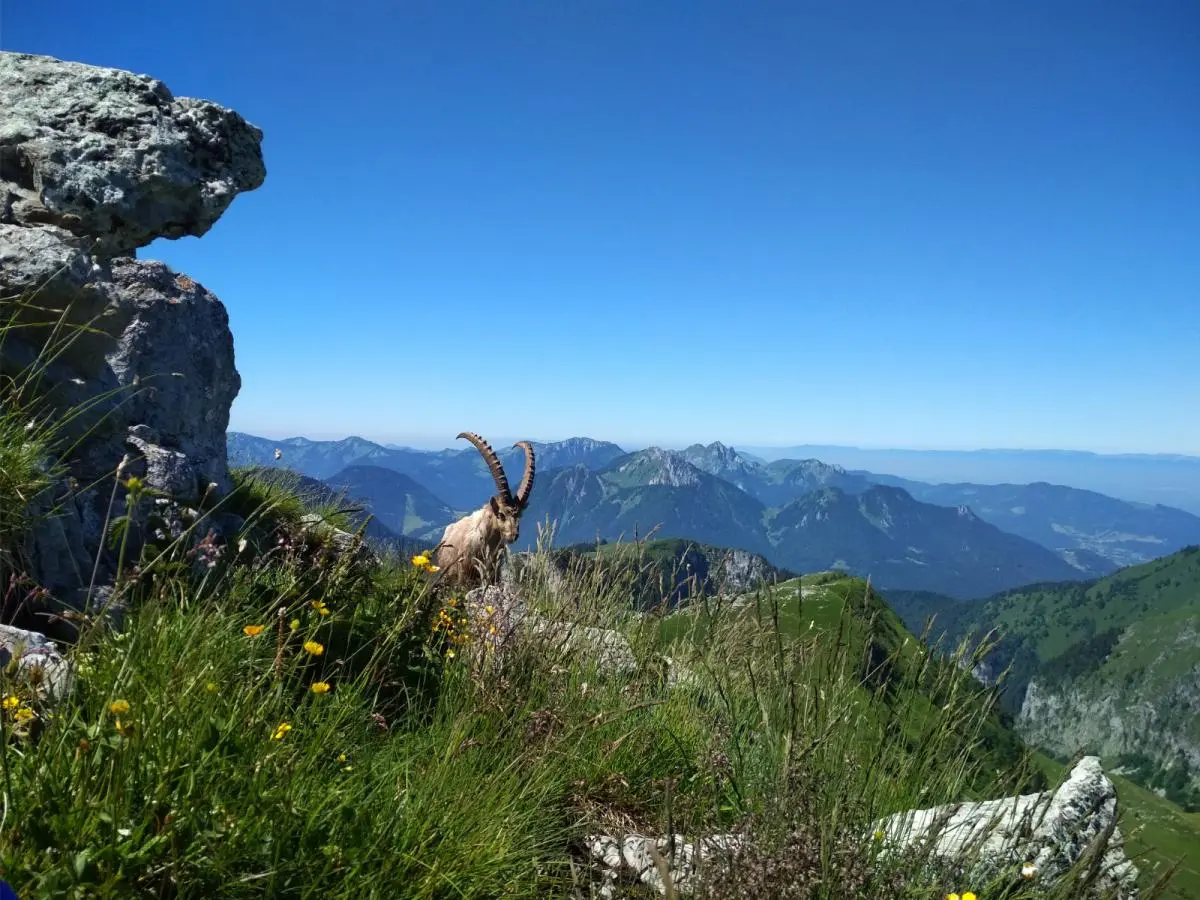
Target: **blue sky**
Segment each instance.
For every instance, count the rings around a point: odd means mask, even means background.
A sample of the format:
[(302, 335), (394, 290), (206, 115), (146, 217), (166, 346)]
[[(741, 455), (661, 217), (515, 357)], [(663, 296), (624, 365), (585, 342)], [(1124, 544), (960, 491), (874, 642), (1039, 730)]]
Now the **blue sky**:
[(151, 73), (178, 95), (204, 97), (234, 108), (265, 131), (266, 185), (239, 198), (208, 235), (147, 248), (216, 292), (228, 306), (243, 384), (230, 427), (268, 435), (363, 436), (418, 445), (451, 445), (458, 430), (549, 439), (585, 434), (631, 445), (715, 440), (750, 445), (825, 443), (926, 448), (1025, 447), (1200, 453), (1200, 7), (1180, 2), (711, 2), (707, 0), (459, 2), (122, 2), (119, 16), (101, 3), (1, 0), (0, 47)]

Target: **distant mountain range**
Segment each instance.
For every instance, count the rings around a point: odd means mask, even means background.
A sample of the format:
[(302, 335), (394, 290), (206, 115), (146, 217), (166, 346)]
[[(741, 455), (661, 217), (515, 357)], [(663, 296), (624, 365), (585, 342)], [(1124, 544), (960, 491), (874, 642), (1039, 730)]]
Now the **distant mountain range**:
[[(1121, 565), (1168, 553), (1200, 540), (1200, 518), (1171, 508), (1136, 504), (1077, 489), (1050, 485), (929, 484), (865, 471), (851, 471), (814, 459), (777, 459), (765, 462), (716, 442), (673, 451), (651, 448), (631, 453), (610, 442), (577, 438), (537, 445), (538, 475), (520, 546), (527, 549), (537, 541), (538, 525), (553, 522), (555, 545), (644, 537), (648, 532), (761, 554), (777, 566), (792, 570), (839, 569), (872, 577), (881, 586), (975, 598), (1035, 581), (1063, 581), (1106, 574)], [(495, 490), (485, 464), (473, 447), (432, 452), (386, 446), (355, 437), (339, 441), (273, 440), (232, 432), (228, 437), (231, 464), (293, 468), (359, 500), (391, 531), (425, 543), (435, 542), (446, 524), (480, 505)], [(511, 479), (519, 479), (523, 458), (518, 449), (497, 448)]]
[(1200, 545), (1087, 583), (1030, 585), (972, 604), (929, 593), (886, 591), (886, 598), (910, 629), (920, 634), (930, 615), (936, 615), (931, 637), (944, 636), (952, 642), (996, 627), (1001, 639), (977, 674), (987, 681), (1008, 669), (1002, 701), (1016, 717), (1018, 729), (1027, 740), (1066, 758), (1078, 752), (1093, 753), (1186, 808), (1200, 812)]
[(1165, 506), (1119, 500), (1095, 492), (1040, 482), (1026, 485), (928, 484), (898, 477), (858, 473), (876, 482), (898, 486), (923, 502), (949, 506), (968, 505), (978, 516), (1002, 529), (1061, 552), (1073, 551), (1083, 567), (1095, 567), (1107, 559), (1110, 570), (1147, 561), (1200, 541), (1200, 518), (1188, 512)]
[(395, 533), (421, 539), (440, 533), (446, 524), (458, 518), (459, 514), (410, 476), (382, 466), (353, 464), (324, 480), (324, 484), (347, 497), (361, 501), (379, 522)]
[(988, 449), (964, 451), (887, 449), (870, 449), (825, 445), (801, 445), (788, 447), (750, 447), (744, 449), (765, 460), (814, 457), (854, 470), (882, 472), (922, 481), (988, 484), (1044, 482), (1081, 488), (1132, 501), (1169, 505), (1200, 515), (1200, 456), (1176, 454), (1099, 454), (1081, 451)]
[[(315, 478), (327, 479), (354, 465), (375, 466), (406, 474), (452, 509), (467, 510), (477, 508), (493, 491), (492, 480), (479, 454), (464, 440), (462, 450), (427, 451), (383, 446), (357, 437), (334, 441), (312, 441), (302, 437), (274, 440), (231, 431), (227, 437), (228, 452), (231, 465), (257, 465), (290, 468)], [(615, 444), (583, 438), (537, 445), (539, 471), (580, 464), (593, 468), (602, 466), (626, 452)], [(520, 450), (509, 447), (495, 447), (505, 467), (520, 476), (523, 455)], [(274, 459), (277, 448), (282, 458)]]

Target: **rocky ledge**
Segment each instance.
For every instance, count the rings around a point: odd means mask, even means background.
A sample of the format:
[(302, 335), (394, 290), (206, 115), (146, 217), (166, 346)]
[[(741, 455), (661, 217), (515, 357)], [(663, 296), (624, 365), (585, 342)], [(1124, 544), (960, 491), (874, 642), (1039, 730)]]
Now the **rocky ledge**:
[(26, 575), (31, 588), (16, 605), (38, 629), (71, 628), (44, 613), (81, 608), (114, 573), (115, 560), (103, 550), (103, 530), (111, 509), (124, 512), (123, 493), (112, 494), (119, 465), (122, 479), (135, 474), (150, 488), (132, 535), (135, 542), (152, 533), (178, 537), (193, 510), (229, 490), (225, 439), (230, 407), (240, 387), (227, 313), (220, 300), (192, 279), (157, 262), (138, 260), (135, 251), (155, 239), (204, 235), (240, 192), (256, 189), (265, 179), (260, 130), (232, 111), (208, 101), (174, 97), (163, 83), (147, 76), (27, 54), (0, 52), (0, 295), (0, 321), (8, 325), (0, 350), (0, 375), (12, 379), (2, 400), (38, 430), (51, 426), (59, 448), (67, 449), (65, 467), (33, 502), (34, 527), (9, 578)]
[[(1027, 880), (1062, 897), (1098, 898), (1137, 899), (1137, 869), (1125, 855), (1122, 835), (1116, 826), (1117, 808), (1115, 791), (1096, 757), (1085, 757), (1076, 764), (1067, 780), (1056, 790), (1010, 798), (900, 812), (877, 823), (869, 841), (878, 842), (881, 855), (921, 851), (938, 872), (952, 872), (966, 884), (976, 884), (997, 876), (1011, 880)], [(616, 898), (638, 884), (667, 895), (666, 875), (676, 896), (695, 894), (698, 869), (737, 865), (742, 855), (752, 849), (737, 835), (718, 835), (693, 842), (678, 834), (670, 838), (631, 834), (590, 836), (583, 843), (581, 855), (593, 874), (592, 894)]]

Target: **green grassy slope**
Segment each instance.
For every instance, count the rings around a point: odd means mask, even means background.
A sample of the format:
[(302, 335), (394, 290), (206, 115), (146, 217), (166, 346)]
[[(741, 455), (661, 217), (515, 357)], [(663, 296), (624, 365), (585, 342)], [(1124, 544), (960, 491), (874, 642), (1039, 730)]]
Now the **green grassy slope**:
[(1200, 896), (1200, 794), (1197, 790), (1200, 753), (1200, 548), (1193, 547), (1082, 585), (1036, 585), (998, 595), (980, 604), (963, 603), (929, 593), (888, 592), (888, 599), (902, 612), (909, 627), (919, 627), (928, 615), (937, 614), (934, 633), (946, 633), (952, 640), (995, 627), (1001, 637), (983, 675), (991, 677), (1007, 669), (1004, 705), (1016, 718), (1017, 728), (1026, 739), (1064, 759), (1082, 751), (1100, 755), (1108, 769), (1117, 772), (1126, 802), (1146, 825), (1146, 842), (1158, 860), (1191, 854), (1179, 881), (1194, 896)]
[[(931, 898), (964, 887), (903, 857), (879, 857), (871, 824), (887, 813), (1028, 788), (1021, 747), (991, 712), (988, 695), (957, 662), (926, 652), (865, 583), (833, 573), (806, 577), (730, 601), (699, 602), (665, 617), (637, 613), (628, 602), (640, 573), (618, 554), (599, 554), (615, 571), (570, 566), (555, 579), (522, 581), (522, 597), (542, 618), (497, 648), (493, 607), (469, 609), (459, 594), (434, 592), (431, 579), (393, 555), (368, 566), (303, 524), (310, 505), (292, 493), (305, 484), (243, 473), (223, 506), (245, 520), (239, 532), (207, 545), (208, 565), (197, 565), (191, 541), (208, 530), (203, 515), (190, 533), (130, 553), (108, 600), (128, 610), (119, 628), (104, 617), (80, 620), (78, 644), (64, 648), (79, 674), (70, 695), (53, 701), (10, 670), (3, 671), (0, 758), (5, 814), (0, 825), (0, 872), (22, 897), (104, 898), (225, 897), (531, 898), (580, 896), (578, 846), (590, 833), (745, 833), (756, 854), (736, 864), (735, 879), (757, 878), (764, 896), (843, 897), (850, 882), (862, 897)], [(635, 666), (616, 670), (600, 665), (595, 649), (562, 643), (580, 624), (625, 634)], [(21, 492), (0, 479), (3, 540), (19, 540)], [(136, 521), (155, 500), (130, 478), (127, 503), (113, 514)], [(335, 525), (351, 525), (357, 513), (335, 504), (324, 511)], [(1066, 900), (1063, 893), (1023, 889), (1019, 900)], [(27, 444), (29, 431), (0, 430)]]
[[(944, 691), (955, 663), (928, 653), (877, 593), (863, 581), (834, 571), (793, 579), (738, 598), (729, 609), (716, 612), (717, 620), (731, 616), (740, 628), (800, 647), (825, 643), (845, 647), (845, 654), (835, 664), (843, 675), (853, 673), (857, 678), (855, 689), (842, 699), (864, 713), (859, 720), (859, 746), (865, 753), (885, 740), (894, 740), (915, 751), (942, 720), (938, 709), (949, 700)], [(980, 767), (977, 797), (998, 789), (993, 774), (1003, 772), (1001, 783), (1012, 787), (1024, 776), (1026, 750), (995, 708), (993, 692), (970, 680), (956, 701), (972, 724), (970, 730), (977, 740), (956, 746), (952, 752)], [(664, 618), (658, 628), (665, 644), (706, 645), (712, 638), (712, 602), (701, 601)], [(1037, 776), (1026, 788), (1045, 786)], [(906, 799), (916, 806), (921, 803), (919, 796)], [(952, 764), (947, 759), (935, 764)]]

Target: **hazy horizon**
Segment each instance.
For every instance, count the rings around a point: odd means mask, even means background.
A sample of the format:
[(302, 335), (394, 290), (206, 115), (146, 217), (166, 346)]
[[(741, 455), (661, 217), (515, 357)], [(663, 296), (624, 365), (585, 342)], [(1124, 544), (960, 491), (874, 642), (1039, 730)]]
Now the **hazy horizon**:
[[(717, 438), (672, 441), (637, 439), (619, 440), (600, 434), (575, 434), (555, 436), (502, 435), (494, 436), (484, 433), (485, 438), (498, 445), (517, 439), (529, 439), (543, 444), (579, 438), (610, 442), (628, 450), (644, 449), (649, 447), (676, 450), (699, 444), (707, 446), (715, 442), (751, 454), (800, 448), (822, 448), (876, 452), (917, 453), (936, 453), (1084, 454), (1105, 457), (1181, 458), (1200, 461), (1200, 453), (1180, 453), (1168, 451), (1109, 451), (1075, 447), (1012, 447), (962, 446), (952, 447), (855, 444), (835, 441), (795, 441), (773, 444)], [(452, 439), (447, 441), (410, 435), (382, 436), (361, 432), (303, 431), (273, 430), (269, 432), (233, 427), (232, 423), (227, 431), (276, 440), (300, 438), (315, 441), (338, 441), (357, 437), (383, 446), (395, 446), (421, 450), (463, 449), (468, 447), (465, 441)]]

